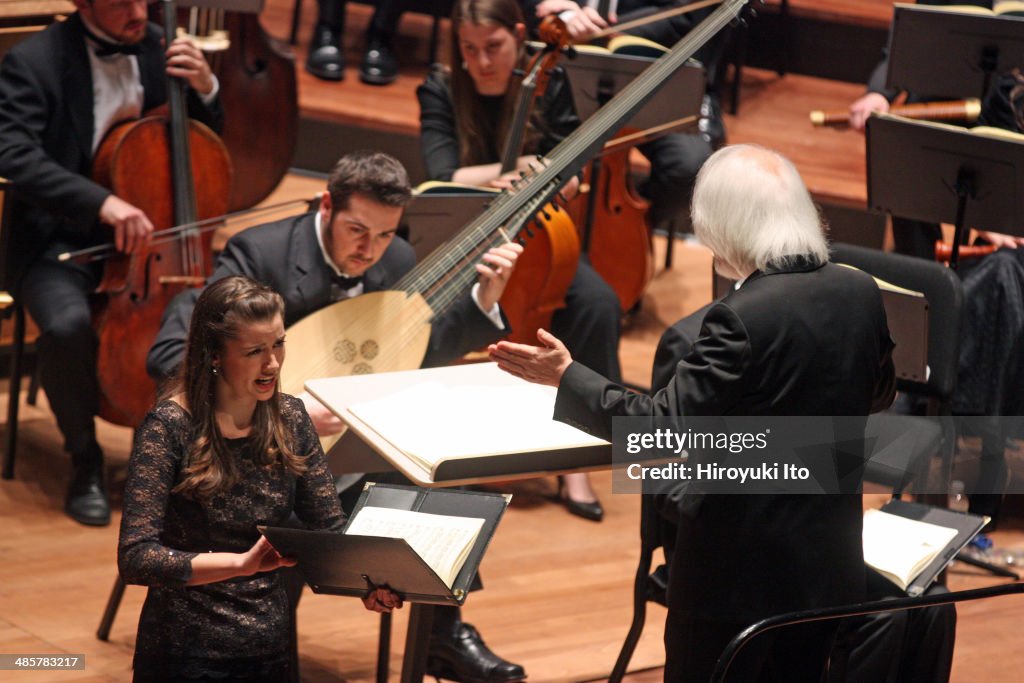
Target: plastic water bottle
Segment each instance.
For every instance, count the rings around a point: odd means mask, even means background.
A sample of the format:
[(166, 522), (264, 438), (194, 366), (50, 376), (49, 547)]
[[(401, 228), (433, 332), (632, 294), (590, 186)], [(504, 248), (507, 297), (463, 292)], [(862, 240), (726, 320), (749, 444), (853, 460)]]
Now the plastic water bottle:
[(969, 503), (966, 495), (964, 482), (960, 480), (955, 480), (950, 483), (948, 504), (948, 508), (953, 511), (964, 512), (968, 512)]

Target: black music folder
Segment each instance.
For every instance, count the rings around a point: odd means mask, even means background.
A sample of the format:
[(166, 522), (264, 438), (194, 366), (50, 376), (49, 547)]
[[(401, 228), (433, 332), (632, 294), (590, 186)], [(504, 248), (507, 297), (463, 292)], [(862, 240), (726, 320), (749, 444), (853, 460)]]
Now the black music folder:
[(909, 596), (921, 596), (957, 555), (981, 530), (991, 520), (987, 516), (965, 513), (923, 504), (898, 500), (891, 500), (880, 509), (884, 512), (906, 518), (956, 530), (956, 535), (947, 543), (945, 547), (907, 586), (906, 591)]
[(459, 605), (463, 603), (488, 545), (511, 497), (503, 494), (454, 490), (429, 490), (407, 486), (369, 483), (364, 489), (346, 526), (347, 531), (365, 507), (385, 508), (458, 517), (483, 518), (483, 524), (450, 588), (404, 539), (277, 527), (259, 527), (278, 553), (298, 560), (297, 568), (315, 593), (362, 597), (373, 586), (387, 586), (407, 601), (417, 603)]

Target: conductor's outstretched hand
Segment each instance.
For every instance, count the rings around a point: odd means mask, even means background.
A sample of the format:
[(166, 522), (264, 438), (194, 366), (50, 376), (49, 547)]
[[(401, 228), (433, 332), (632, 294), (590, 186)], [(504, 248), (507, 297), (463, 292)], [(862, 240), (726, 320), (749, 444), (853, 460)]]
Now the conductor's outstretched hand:
[(538, 329), (537, 337), (542, 346), (534, 346), (505, 341), (499, 342), (488, 347), (490, 358), (498, 364), (499, 368), (513, 375), (534, 383), (558, 387), (564, 373), (572, 362), (571, 355), (562, 342), (546, 330)]

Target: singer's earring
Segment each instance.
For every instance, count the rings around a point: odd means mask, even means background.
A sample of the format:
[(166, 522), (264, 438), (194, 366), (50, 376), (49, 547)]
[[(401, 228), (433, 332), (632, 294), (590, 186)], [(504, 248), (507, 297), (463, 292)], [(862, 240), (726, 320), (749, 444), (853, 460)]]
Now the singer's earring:
[(218, 374), (218, 368), (217, 366), (213, 366), (212, 369), (212, 374), (215, 376), (219, 375)]
[(464, 59), (461, 63), (461, 67), (463, 70), (467, 70), (468, 66), (466, 61)]

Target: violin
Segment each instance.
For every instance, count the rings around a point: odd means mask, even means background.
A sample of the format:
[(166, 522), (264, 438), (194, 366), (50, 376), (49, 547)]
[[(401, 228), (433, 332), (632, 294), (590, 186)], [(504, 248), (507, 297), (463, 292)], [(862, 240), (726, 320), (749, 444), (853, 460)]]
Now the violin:
[[(134, 427), (139, 425), (155, 399), (156, 386), (146, 373), (145, 357), (158, 331), (164, 309), (173, 297), (183, 289), (202, 285), (212, 270), (212, 231), (179, 230), (172, 239), (154, 241), (148, 248), (110, 258), (106, 263), (93, 312), (93, 324), (99, 340), (98, 377), (100, 396), (100, 417), (119, 425)], [(168, 77), (168, 116), (151, 116), (121, 124), (108, 133), (95, 155), (92, 177), (118, 196), (144, 211), (157, 230), (180, 224), (194, 224), (198, 218), (226, 213), (232, 171), (230, 156), (220, 139), (202, 123), (188, 120), (184, 85), (179, 79)], [(174, 41), (176, 18), (173, 0), (161, 0), (166, 45)]]

